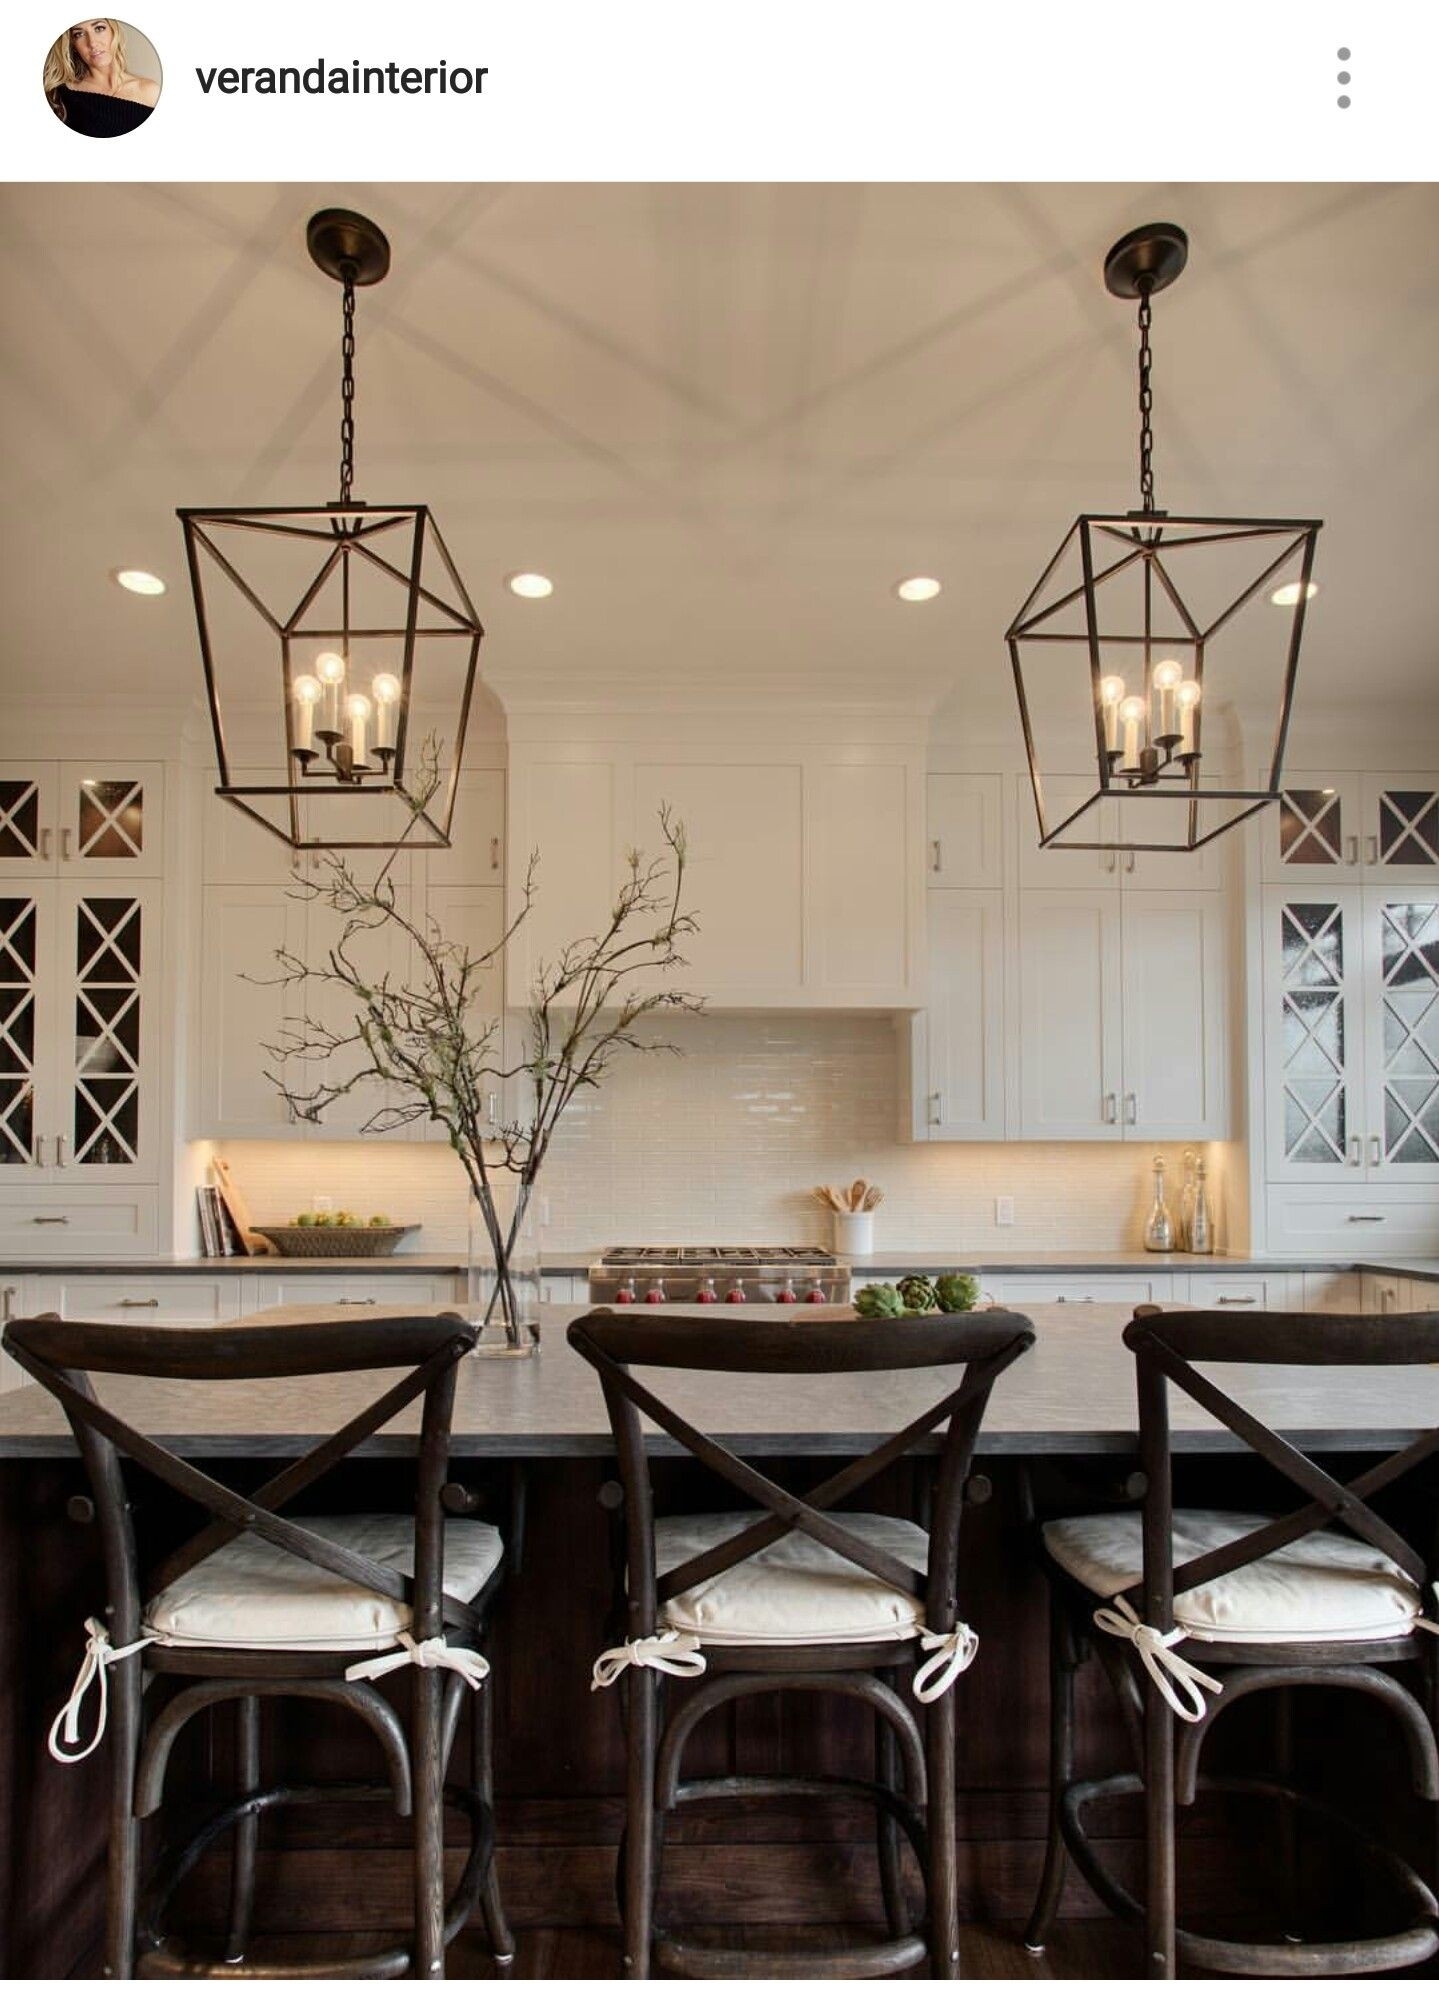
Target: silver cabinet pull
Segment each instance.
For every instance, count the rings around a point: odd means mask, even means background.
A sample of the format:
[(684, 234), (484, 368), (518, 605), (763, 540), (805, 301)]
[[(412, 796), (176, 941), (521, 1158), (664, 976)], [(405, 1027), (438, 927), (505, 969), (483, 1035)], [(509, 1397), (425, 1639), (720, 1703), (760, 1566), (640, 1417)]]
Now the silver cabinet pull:
[(1352, 1135), (1347, 1138), (1346, 1154), (1349, 1167), (1361, 1167), (1362, 1157), (1362, 1144), (1359, 1135)]
[(70, 1222), (69, 1215), (34, 1215), (30, 1223), (37, 1225), (56, 1225), (67, 1226)]
[(131, 1298), (121, 1298), (115, 1306), (125, 1309), (136, 1308), (158, 1309), (161, 1305), (158, 1298), (137, 1299)]
[(12, 1318), (14, 1307), (14, 1302), (17, 1292), (17, 1285), (6, 1285), (0, 1291), (0, 1326)]
[(500, 838), (496, 835), (490, 839), (490, 866), (492, 871), (497, 872), (500, 867)]
[(930, 1124), (936, 1126), (943, 1125), (943, 1092), (937, 1089), (929, 1094), (930, 1110)]
[(1057, 1304), (1075, 1303), (1082, 1304), (1094, 1304), (1095, 1298), (1091, 1295), (1072, 1297), (1059, 1293), (1055, 1299)]
[(1118, 851), (1111, 850), (1104, 853), (1100, 867), (1102, 871), (1113, 875), (1117, 869), (1118, 857)]
[(1369, 1163), (1372, 1168), (1380, 1165), (1382, 1158), (1381, 1142), (1379, 1136), (1372, 1134), (1369, 1138)]
[(61, 827), (60, 832), (60, 844), (59, 855), (61, 861), (70, 861), (70, 846), (71, 832), (68, 827)]
[(1367, 861), (1370, 866), (1377, 865), (1379, 861), (1379, 847), (1378, 836), (1371, 835), (1366, 839)]
[(343, 1297), (336, 1299), (337, 1306), (377, 1306), (378, 1299), (373, 1297), (363, 1298), (354, 1298)]
[(498, 1122), (498, 1103), (499, 1097), (497, 1091), (492, 1091), (487, 1094), (487, 1119), (492, 1126)]
[(1132, 1091), (1126, 1093), (1124, 1097), (1125, 1103), (1125, 1120), (1127, 1124), (1136, 1124), (1138, 1119), (1137, 1110), (1137, 1093)]
[(932, 872), (939, 873), (942, 867), (942, 848), (940, 839), (933, 839), (931, 843), (932, 860), (931, 865)]
[(1117, 1095), (1111, 1091), (1103, 1096), (1103, 1110), (1102, 1119), (1106, 1124), (1113, 1125), (1117, 1123), (1118, 1115)]
[(1216, 1299), (1218, 1306), (1243, 1305), (1251, 1305), (1255, 1303), (1257, 1298), (1251, 1295), (1239, 1296), (1231, 1296), (1221, 1295)]
[(1387, 1215), (1379, 1214), (1348, 1214), (1348, 1223), (1382, 1223)]
[(1132, 875), (1135, 871), (1136, 865), (1136, 851), (1131, 847), (1126, 853), (1125, 872)]
[(1351, 866), (1357, 866), (1359, 860), (1358, 837), (1351, 835), (1345, 839), (1346, 861)]
[(49, 827), (41, 828), (39, 839), (39, 856), (42, 861), (49, 861), (51, 854), (52, 831)]
[(68, 1137), (63, 1135), (56, 1135), (55, 1140), (55, 1163), (57, 1167), (64, 1167), (67, 1161)]
[(47, 1167), (46, 1156), (46, 1147), (48, 1138), (43, 1135), (37, 1135), (35, 1139), (35, 1162), (37, 1167)]

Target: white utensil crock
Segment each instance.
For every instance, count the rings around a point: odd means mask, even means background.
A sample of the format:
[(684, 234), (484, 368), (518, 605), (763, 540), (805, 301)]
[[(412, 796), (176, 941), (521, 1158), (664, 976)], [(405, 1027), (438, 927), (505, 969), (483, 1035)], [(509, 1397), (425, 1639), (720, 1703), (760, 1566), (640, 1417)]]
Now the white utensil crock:
[(874, 1251), (874, 1216), (872, 1212), (840, 1213), (832, 1215), (832, 1246), (836, 1254), (867, 1255)]

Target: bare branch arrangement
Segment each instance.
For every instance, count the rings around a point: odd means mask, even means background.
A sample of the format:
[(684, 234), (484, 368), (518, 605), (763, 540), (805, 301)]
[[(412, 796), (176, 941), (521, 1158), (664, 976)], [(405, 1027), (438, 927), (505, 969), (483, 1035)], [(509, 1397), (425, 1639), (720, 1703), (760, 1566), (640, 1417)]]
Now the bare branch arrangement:
[[(311, 985), (305, 1012), (285, 1018), (279, 1038), (264, 1047), (279, 1068), (267, 1073), (298, 1120), (320, 1124), (327, 1109), (369, 1081), (384, 1084), (388, 1103), (362, 1125), (377, 1135), (421, 1119), (439, 1126), (462, 1164), (493, 1251), (498, 1313), (511, 1345), (523, 1342), (510, 1262), (554, 1136), (575, 1095), (598, 1088), (613, 1062), (624, 1052), (679, 1052), (653, 1021), (663, 1012), (703, 1010), (703, 999), (663, 980), (686, 964), (680, 946), (699, 926), (684, 904), (685, 831), (666, 805), (659, 813), (662, 845), (657, 857), (631, 850), (606, 924), (573, 942), (536, 969), (517, 1052), (506, 1057), (502, 1018), (484, 1001), (502, 957), (533, 911), (539, 879), (539, 854), (530, 857), (519, 903), (500, 939), (483, 948), (447, 939), (434, 921), (414, 919), (405, 909), (387, 861), (373, 881), (339, 854), (325, 853), (319, 878), (296, 881), (294, 897), (328, 906), (340, 923), (329, 952), (313, 961), (279, 948), (279, 983)], [(321, 1084), (299, 1090), (287, 1083), (283, 1068), (308, 1061)], [(502, 1180), (513, 1179), (513, 1205), (506, 1221)], [(378, 933), (399, 952), (374, 954)]]

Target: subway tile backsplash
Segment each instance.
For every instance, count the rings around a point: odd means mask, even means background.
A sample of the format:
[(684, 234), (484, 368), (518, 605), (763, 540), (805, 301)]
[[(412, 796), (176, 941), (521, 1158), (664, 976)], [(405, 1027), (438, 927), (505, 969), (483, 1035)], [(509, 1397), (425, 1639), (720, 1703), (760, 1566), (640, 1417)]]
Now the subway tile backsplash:
[[(599, 1093), (575, 1101), (539, 1187), (549, 1200), (548, 1244), (579, 1251), (613, 1240), (796, 1242), (827, 1238), (827, 1217), (812, 1197), (812, 1186), (867, 1177), (887, 1194), (876, 1216), (876, 1248), (1032, 1253), (1056, 1250), (1129, 1251), (1140, 1245), (1154, 1144), (908, 1144), (899, 1142), (899, 1032), (887, 1017), (777, 1014), (686, 1019), (675, 1027), (683, 1055), (631, 1055), (616, 1064)], [(466, 1244), (465, 1185), (448, 1148), (440, 1144), (227, 1142), (224, 1150), (257, 1218), (287, 1219), (323, 1194), (345, 1209), (423, 1221), (423, 1234), (405, 1244), (414, 1251), (452, 1252)], [(997, 1228), (993, 1203), (1000, 1194), (1014, 1198), (1015, 1224)], [(1174, 1174), (1182, 1142), (1157, 1146)]]

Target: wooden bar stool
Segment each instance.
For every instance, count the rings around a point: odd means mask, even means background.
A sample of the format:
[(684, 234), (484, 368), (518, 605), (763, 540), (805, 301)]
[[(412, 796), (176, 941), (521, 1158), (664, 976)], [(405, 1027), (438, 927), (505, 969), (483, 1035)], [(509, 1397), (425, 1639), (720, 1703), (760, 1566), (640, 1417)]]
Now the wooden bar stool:
[[(978, 1643), (960, 1616), (958, 1549), (964, 1486), (987, 1399), (996, 1378), (1034, 1343), (1028, 1319), (1004, 1312), (880, 1321), (788, 1321), (630, 1315), (597, 1309), (570, 1325), (569, 1342), (600, 1374), (615, 1439), (624, 1494), (626, 1567), (619, 1640), (596, 1661), (594, 1687), (627, 1681), (627, 1812), (620, 1874), (626, 1977), (643, 1980), (651, 1970), (690, 1977), (889, 1977), (929, 1959), (935, 1977), (958, 1978), (954, 1687)], [(889, 1939), (820, 1955), (704, 1948), (663, 1931), (655, 1921), (665, 1817), (683, 1802), (793, 1796), (858, 1796), (873, 1804)], [(691, 1424), (634, 1373), (637, 1366), (732, 1374), (927, 1373), (916, 1393), (926, 1410), (875, 1448), (798, 1498)], [(701, 1720), (731, 1699), (787, 1690), (848, 1695), (875, 1711), (879, 1760), (874, 1780), (757, 1776), (680, 1778), (685, 1742)], [(654, 1519), (642, 1419), (647, 1418), (759, 1510)], [(932, 1528), (870, 1512), (832, 1512), (831, 1507), (943, 1428)], [(904, 1889), (901, 1834), (910, 1840), (924, 1875), (929, 1911), (922, 1933), (910, 1917)], [(674, 1678), (695, 1680), (664, 1723), (664, 1688)], [(911, 1709), (893, 1683), (903, 1671), (920, 1706)]]
[[(481, 1652), (486, 1615), (504, 1572), (503, 1540), (494, 1526), (465, 1520), (447, 1528), (442, 1507), (457, 1364), (473, 1344), (473, 1330), (453, 1314), (219, 1330), (119, 1327), (37, 1319), (10, 1323), (4, 1346), (63, 1405), (85, 1463), (102, 1543), (107, 1598), (103, 1616), (90, 1619), (82, 1672), (49, 1737), (52, 1754), (65, 1763), (84, 1759), (108, 1732), (112, 1778), (105, 1977), (443, 1977), (445, 1946), (479, 1905), (501, 1966), (513, 1956), (493, 1866), (489, 1667)], [(259, 1816), (278, 1806), (335, 1800), (389, 1805), (413, 1824), (414, 1926), (403, 1940), (364, 1954), (293, 1965), (249, 1960)], [(89, 1376), (97, 1371), (126, 1378), (269, 1381), (305, 1376), (398, 1372), (400, 1376), (326, 1441), (245, 1497), (142, 1433), (101, 1402)], [(288, 1785), (260, 1781), (259, 1703), (279, 1697), (317, 1699), (342, 1707), (372, 1730), (382, 1748), (388, 1784)], [(159, 1811), (169, 1759), (182, 1726), (208, 1707), (235, 1705), (238, 1796), (163, 1855), (140, 1889), (141, 1822)], [(424, 1399), (412, 1514), (284, 1518), (279, 1512), (414, 1401)], [(169, 1933), (165, 1913), (182, 1880), (210, 1845), (233, 1834), (231, 1915), (222, 1957), (189, 1951)], [(208, 1514), (208, 1522), (141, 1578), (123, 1457)], [(445, 1906), (443, 1820), (446, 1801), (468, 1815), (472, 1842), (456, 1893)], [(465, 1784), (445, 1784), (463, 1703), (473, 1695), (472, 1766)], [(409, 1729), (377, 1683), (402, 1670), (411, 1694)], [(96, 1725), (85, 1743), (80, 1715), (93, 1704)]]
[[(1268, 1976), (1348, 1976), (1420, 1963), (1439, 1950), (1438, 1872), (1427, 1883), (1392, 1848), (1280, 1774), (1200, 1778), (1197, 1763), (1217, 1714), (1247, 1695), (1327, 1686), (1362, 1693), (1387, 1710), (1401, 1726), (1416, 1794), (1439, 1800), (1439, 1638), (1432, 1565), (1372, 1503), (1379, 1493), (1439, 1454), (1439, 1315), (1364, 1317), (1235, 1312), (1137, 1311), (1124, 1339), (1135, 1356), (1145, 1489), (1142, 1509), (1064, 1518), (1042, 1526), (1042, 1557), (1051, 1590), (1051, 1750), (1049, 1835), (1044, 1874), (1025, 1941), (1041, 1951), (1057, 1913), (1068, 1857), (1111, 1910), (1145, 1928), (1148, 1978), (1173, 1979), (1178, 1955), (1207, 1970)], [(1347, 1941), (1300, 1941), (1287, 1918), (1282, 1941), (1248, 1942), (1203, 1935), (1176, 1925), (1175, 1811), (1203, 1789), (1242, 1792), (1278, 1806), (1281, 1851), (1291, 1850), (1299, 1815), (1327, 1820), (1390, 1883), (1406, 1919), (1382, 1935)], [(1199, 1364), (1235, 1369), (1252, 1385), (1255, 1367), (1323, 1368), (1332, 1375), (1331, 1412), (1346, 1416), (1343, 1367), (1415, 1366), (1414, 1442), (1343, 1484), (1206, 1374)], [(1281, 1516), (1174, 1508), (1168, 1399), (1171, 1386), (1205, 1409), (1302, 1495), (1303, 1502)], [(1093, 1649), (1119, 1701), (1136, 1755), (1133, 1771), (1088, 1780), (1074, 1777), (1073, 1679)], [(1088, 1805), (1138, 1793), (1145, 1801), (1146, 1886), (1142, 1898), (1119, 1884), (1094, 1850), (1083, 1823)], [(1407, 1665), (1418, 1672), (1419, 1693), (1395, 1674)]]

